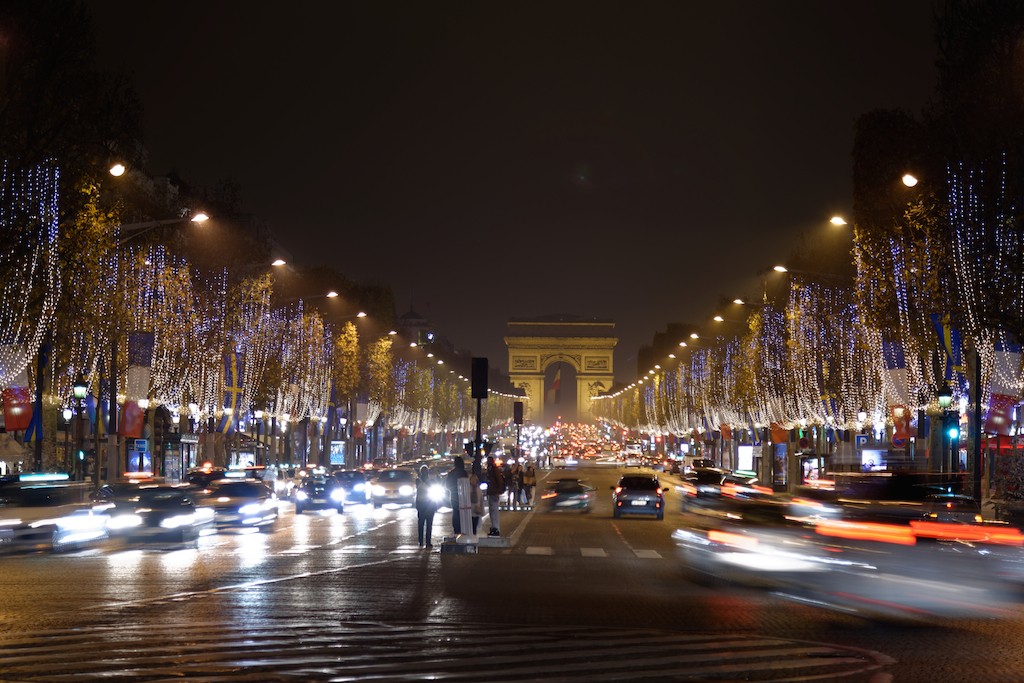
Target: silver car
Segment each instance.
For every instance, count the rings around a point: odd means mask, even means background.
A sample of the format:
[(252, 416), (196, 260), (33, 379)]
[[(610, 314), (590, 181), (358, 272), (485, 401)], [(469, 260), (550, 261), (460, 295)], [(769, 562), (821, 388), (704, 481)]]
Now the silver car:
[(254, 527), (266, 531), (272, 531), (279, 517), (278, 501), (272, 489), (262, 481), (247, 479), (225, 479), (212, 483), (208, 494), (203, 502), (214, 509), (214, 521), (217, 527)]

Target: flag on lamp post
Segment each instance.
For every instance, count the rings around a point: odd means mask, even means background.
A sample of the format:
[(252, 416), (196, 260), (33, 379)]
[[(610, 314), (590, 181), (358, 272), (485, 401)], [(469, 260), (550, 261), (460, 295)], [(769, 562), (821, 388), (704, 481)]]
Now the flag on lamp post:
[(3, 389), (2, 393), (5, 427), (6, 432), (22, 431), (28, 429), (32, 416), (32, 399), (27, 370), (23, 369), (12, 381), (11, 386)]
[(123, 418), (120, 424), (120, 432), (122, 436), (136, 438), (143, 437), (145, 415), (145, 410), (140, 406), (139, 401), (148, 398), (154, 345), (154, 333), (150, 331), (136, 331), (128, 334), (128, 369)]
[(1008, 436), (1012, 420), (1012, 412), (1019, 400), (1019, 392), (1012, 387), (1020, 377), (1022, 353), (1021, 346), (1012, 339), (1005, 331), (999, 335), (994, 344), (994, 359), (990, 389), (989, 408), (985, 422), (986, 433)]

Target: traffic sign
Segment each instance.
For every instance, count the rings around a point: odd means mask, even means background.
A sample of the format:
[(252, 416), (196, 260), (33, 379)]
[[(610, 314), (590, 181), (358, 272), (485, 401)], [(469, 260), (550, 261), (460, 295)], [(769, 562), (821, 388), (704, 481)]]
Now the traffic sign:
[(134, 446), (133, 450), (138, 453), (146, 453), (148, 449), (148, 439), (134, 439)]
[(855, 436), (855, 447), (858, 449), (862, 449), (868, 446), (868, 435), (864, 434), (859, 434)]
[(896, 448), (902, 448), (906, 446), (906, 437), (901, 435), (893, 434), (891, 441), (892, 441), (892, 445)]

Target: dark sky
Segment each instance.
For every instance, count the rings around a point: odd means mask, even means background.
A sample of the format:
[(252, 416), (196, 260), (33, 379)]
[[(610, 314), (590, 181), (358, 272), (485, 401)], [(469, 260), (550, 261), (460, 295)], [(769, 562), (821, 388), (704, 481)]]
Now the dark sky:
[(670, 322), (702, 322), (712, 315), (721, 298), (746, 294), (758, 271), (787, 257), (800, 234), (825, 229), (832, 213), (850, 211), (852, 130), (857, 116), (876, 108), (902, 108), (917, 115), (931, 95), (935, 83), (932, 5), (926, 0), (643, 2), (247, 2), (92, 0), (102, 66), (130, 73), (143, 102), (151, 174), (176, 169), (189, 181), (211, 185), (228, 178), (241, 185), (245, 208), (269, 224), (300, 265), (329, 264), (354, 279), (391, 285), (399, 315), (414, 307), (456, 344), (505, 368), (504, 325), (508, 318), (557, 313), (610, 318), (617, 323), (616, 375), (627, 382), (635, 373), (636, 351)]

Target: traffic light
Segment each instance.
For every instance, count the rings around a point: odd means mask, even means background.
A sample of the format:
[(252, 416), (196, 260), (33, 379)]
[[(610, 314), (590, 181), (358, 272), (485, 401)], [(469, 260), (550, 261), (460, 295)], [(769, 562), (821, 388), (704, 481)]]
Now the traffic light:
[(959, 439), (960, 434), (959, 423), (959, 414), (955, 411), (947, 411), (945, 418), (945, 424), (946, 432), (951, 443), (956, 443)]

